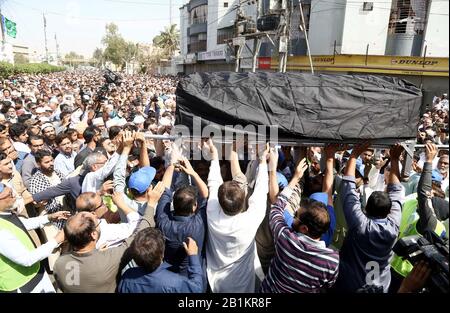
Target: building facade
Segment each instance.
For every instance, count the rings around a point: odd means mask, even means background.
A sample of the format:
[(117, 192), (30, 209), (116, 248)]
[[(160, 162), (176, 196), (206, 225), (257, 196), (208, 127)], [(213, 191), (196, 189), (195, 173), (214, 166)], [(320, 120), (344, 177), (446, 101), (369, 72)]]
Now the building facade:
[[(373, 0), (369, 1), (357, 0), (301, 0), (311, 52), (314, 56), (350, 55), (426, 57), (448, 58), (449, 51), (448, 26), (449, 1), (435, 0)], [(225, 43), (235, 37), (235, 23), (238, 6), (249, 17), (255, 20), (271, 13), (273, 9), (286, 3), (291, 13), (291, 21), (289, 29), (290, 40), (288, 49), (290, 57), (307, 55), (307, 48), (304, 33), (299, 27), (301, 23), (299, 0), (190, 0), (180, 9), (181, 57), (185, 73), (205, 71), (234, 70), (234, 49)], [(269, 40), (263, 40), (259, 53), (260, 59), (260, 68), (267, 68), (267, 58), (277, 58), (278, 50), (276, 39), (272, 44)], [(250, 51), (243, 50), (244, 59), (251, 56)], [(242, 69), (251, 68), (244, 61)]]

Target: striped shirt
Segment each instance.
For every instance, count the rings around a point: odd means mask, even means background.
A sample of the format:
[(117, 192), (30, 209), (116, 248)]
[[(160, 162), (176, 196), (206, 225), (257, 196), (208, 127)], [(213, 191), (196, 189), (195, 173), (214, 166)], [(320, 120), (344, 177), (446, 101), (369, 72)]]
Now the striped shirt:
[(293, 191), (290, 187), (286, 187), (279, 196), (276, 204), (272, 206), (269, 222), (274, 238), (276, 253), (273, 259), (266, 277), (261, 286), (261, 292), (268, 293), (318, 293), (333, 286), (338, 276), (339, 260), (339, 256), (337, 252), (326, 247), (324, 241), (316, 241), (301, 233), (297, 233), (286, 224), (283, 215), (284, 210)]

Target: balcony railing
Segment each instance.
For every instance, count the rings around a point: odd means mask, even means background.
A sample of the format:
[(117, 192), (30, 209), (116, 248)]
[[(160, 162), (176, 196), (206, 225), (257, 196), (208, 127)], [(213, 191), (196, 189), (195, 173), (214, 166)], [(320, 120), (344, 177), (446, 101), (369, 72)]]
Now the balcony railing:
[(205, 16), (201, 17), (192, 18), (191, 25), (193, 25), (207, 23), (207, 17)]
[(202, 52), (207, 50), (207, 41), (199, 41), (194, 43), (188, 44), (188, 53), (193, 53)]

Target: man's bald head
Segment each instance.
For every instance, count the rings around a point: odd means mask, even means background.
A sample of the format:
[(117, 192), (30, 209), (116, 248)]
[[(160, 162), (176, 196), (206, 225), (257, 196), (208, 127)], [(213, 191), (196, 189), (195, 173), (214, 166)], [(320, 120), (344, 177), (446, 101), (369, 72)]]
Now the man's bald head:
[(76, 202), (76, 210), (79, 212), (92, 212), (96, 209), (96, 205), (97, 201), (95, 200), (101, 200), (99, 196), (95, 193), (91, 192), (85, 192), (87, 193), (83, 193), (77, 197)]
[(90, 212), (94, 214), (99, 218), (103, 217), (108, 211), (108, 209), (104, 203), (101, 196), (95, 193), (91, 192), (87, 192), (82, 194), (77, 198), (76, 203), (76, 208), (78, 212)]
[(80, 250), (92, 243), (94, 244), (94, 248), (96, 242), (100, 236), (100, 231), (98, 227), (98, 221), (95, 215), (91, 213), (87, 212), (80, 212), (73, 216), (68, 219), (64, 228), (64, 232), (65, 236), (68, 241), (72, 246), (75, 251)]

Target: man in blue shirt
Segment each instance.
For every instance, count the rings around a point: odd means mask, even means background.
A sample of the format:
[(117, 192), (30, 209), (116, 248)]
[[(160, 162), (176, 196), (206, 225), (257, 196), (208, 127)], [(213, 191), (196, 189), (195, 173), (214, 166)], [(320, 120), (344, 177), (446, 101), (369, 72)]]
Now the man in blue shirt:
[[(205, 238), (206, 228), (206, 200), (208, 196), (208, 190), (206, 185), (201, 179), (199, 175), (195, 172), (187, 159), (183, 158), (179, 163), (177, 161), (177, 168), (184, 174), (189, 176), (198, 188), (198, 192), (193, 186), (187, 185), (178, 188), (172, 197), (172, 189), (168, 189), (172, 184), (172, 179), (175, 167), (172, 163), (166, 170), (163, 179), (163, 183), (166, 189), (158, 204), (155, 217), (157, 228), (161, 230), (166, 240), (165, 247), (164, 260), (173, 266), (172, 270), (186, 277), (190, 276), (189, 275), (190, 258), (183, 247), (186, 238), (190, 237), (195, 240), (199, 248), (200, 254), (199, 258), (202, 269), (203, 291), (206, 291), (207, 282), (206, 277), (206, 271), (205, 256), (203, 246)], [(173, 202), (173, 213), (171, 210)]]
[(356, 165), (358, 156), (370, 146), (366, 144), (356, 145), (347, 164), (343, 181), (342, 191), (344, 215), (348, 226), (348, 231), (340, 252), (340, 259), (339, 276), (335, 286), (338, 292), (355, 292), (360, 289), (369, 286), (381, 287), (386, 293), (391, 282), (390, 267), (390, 261), (393, 254), (392, 249), (398, 237), (402, 203), (404, 199), (404, 191), (400, 183), (399, 164), (399, 158), (403, 150), (399, 144), (390, 149), (391, 169), (388, 181), (387, 192), (373, 192), (369, 198), (366, 207), (362, 209), (359, 195), (357, 191), (355, 180)]
[(126, 271), (122, 277), (118, 287), (119, 293), (203, 293), (202, 272), (197, 244), (192, 238), (187, 238), (187, 243), (183, 243), (184, 248), (189, 258), (188, 277), (177, 274), (170, 271), (170, 264), (163, 262), (164, 250), (164, 239), (162, 234), (159, 230), (152, 228), (148, 228), (139, 232), (136, 236), (129, 249), (129, 255), (136, 263), (140, 267), (131, 268)]

